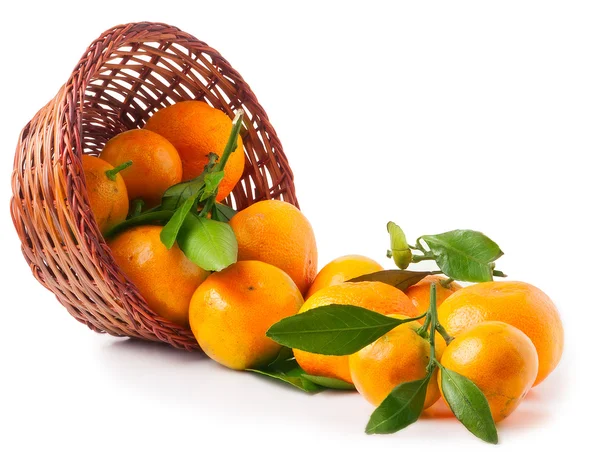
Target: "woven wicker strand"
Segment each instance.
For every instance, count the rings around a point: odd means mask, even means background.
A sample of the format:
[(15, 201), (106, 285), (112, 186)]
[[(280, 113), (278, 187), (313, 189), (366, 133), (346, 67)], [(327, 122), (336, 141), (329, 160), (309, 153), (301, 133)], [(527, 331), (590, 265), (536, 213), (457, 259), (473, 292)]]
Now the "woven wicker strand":
[(37, 280), (54, 293), (71, 315), (94, 331), (169, 343), (176, 348), (193, 349), (199, 348), (190, 331), (155, 315), (135, 287), (117, 267), (92, 215), (88, 201), (81, 164), (82, 154), (98, 155), (108, 139), (125, 130), (142, 127), (150, 116), (159, 109), (181, 100), (200, 99), (232, 116), (235, 109), (242, 108), (245, 114), (242, 135), (246, 157), (246, 166), (242, 179), (226, 202), (238, 210), (258, 200), (281, 199), (297, 205), (292, 173), (276, 133), (252, 91), (242, 78), (218, 52), (192, 36), (172, 26), (147, 22), (122, 25), (109, 30), (92, 43), (57, 96), (38, 112), (22, 131), (17, 145), (12, 182), (11, 215), (22, 244), (23, 254)]

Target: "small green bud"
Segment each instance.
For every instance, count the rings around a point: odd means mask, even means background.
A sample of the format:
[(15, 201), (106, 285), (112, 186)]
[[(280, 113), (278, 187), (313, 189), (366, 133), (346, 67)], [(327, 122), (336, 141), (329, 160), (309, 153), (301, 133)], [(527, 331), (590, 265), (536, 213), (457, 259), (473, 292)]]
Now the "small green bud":
[(406, 269), (412, 261), (412, 253), (406, 239), (404, 232), (398, 225), (391, 221), (387, 225), (387, 229), (390, 236), (391, 254), (395, 264), (401, 269)]

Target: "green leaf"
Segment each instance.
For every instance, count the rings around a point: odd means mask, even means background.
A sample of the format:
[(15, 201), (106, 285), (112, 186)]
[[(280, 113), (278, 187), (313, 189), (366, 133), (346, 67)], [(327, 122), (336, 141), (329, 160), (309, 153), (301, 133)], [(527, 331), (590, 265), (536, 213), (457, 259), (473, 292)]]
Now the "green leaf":
[(391, 392), (377, 408), (372, 414), (366, 428), (366, 434), (387, 434), (396, 432), (417, 421), (423, 409), (425, 399), (428, 385), (431, 375), (428, 375), (426, 378), (419, 380), (403, 383), (394, 388)]
[(145, 205), (145, 203), (143, 199), (137, 198), (138, 199), (134, 199), (131, 203), (130, 210), (130, 216), (127, 218), (133, 218), (138, 216), (142, 214), (142, 210)]
[(433, 272), (427, 271), (388, 270), (384, 270), (360, 276), (352, 279), (347, 282), (379, 281), (395, 287), (403, 291), (404, 291), (427, 276), (433, 274)]
[(169, 249), (171, 249), (175, 242), (186, 217), (196, 202), (197, 196), (191, 196), (177, 209), (171, 218), (163, 228), (161, 231), (160, 238), (163, 244)]
[(401, 269), (406, 269), (412, 261), (412, 252), (408, 245), (404, 232), (398, 225), (391, 221), (387, 223), (387, 229), (390, 236), (391, 255), (397, 267)]
[(229, 206), (219, 203), (215, 203), (215, 209), (214, 216), (211, 218), (222, 222), (229, 222), (237, 212)]
[(225, 223), (220, 222), (197, 216), (191, 213), (188, 213), (176, 239), (180, 248), (189, 259), (205, 270), (210, 271), (219, 271), (236, 262), (238, 247), (235, 235), (230, 225)]
[(282, 346), (276, 358), (271, 361), (268, 365), (268, 367), (276, 367), (294, 358), (293, 350), (288, 347)]
[(487, 442), (495, 444), (498, 443), (498, 435), (488, 402), (485, 396), (477, 386), (469, 379), (455, 372), (444, 367), (441, 367), (441, 389), (444, 396), (453, 413), (462, 424), (472, 433), (479, 438)]
[(205, 177), (215, 166), (219, 158), (217, 154), (211, 152), (208, 155), (208, 161), (200, 175), (190, 180), (176, 184), (167, 189), (163, 195), (160, 207), (163, 210), (175, 210), (179, 207), (189, 198), (193, 196), (199, 197), (203, 191), (205, 186)]
[(333, 378), (327, 377), (317, 376), (305, 374), (302, 374), (302, 377), (320, 386), (331, 389), (342, 390), (356, 390), (354, 385), (345, 381)]
[(224, 171), (215, 171), (206, 173), (204, 177), (205, 187), (201, 197), (200, 196), (200, 201), (204, 201), (209, 197), (214, 194), (216, 195), (217, 190), (220, 183), (224, 176)]
[(132, 227), (150, 224), (165, 224), (173, 215), (173, 211), (169, 210), (163, 210), (159, 211), (148, 211), (136, 216), (130, 218), (118, 224), (105, 234), (105, 238), (108, 239), (112, 238), (121, 232)]
[(283, 319), (271, 327), (267, 332), (267, 336), (280, 344), (309, 352), (327, 355), (346, 355), (354, 353), (373, 342), (397, 326), (410, 320), (393, 318), (357, 306), (332, 304), (328, 306), (320, 307)]
[(191, 180), (176, 184), (167, 189), (163, 195), (161, 205), (161, 209), (166, 210), (175, 210), (191, 197), (196, 197), (200, 195), (205, 187), (204, 178), (205, 173), (202, 174)]
[(472, 282), (483, 282), (493, 280), (494, 261), (504, 254), (496, 243), (480, 232), (469, 230), (455, 230), (435, 235), (425, 235), (419, 238), (426, 242), (440, 269), (449, 277), (458, 280)]
[(299, 367), (290, 348), (283, 347), (276, 359), (266, 366), (258, 369), (248, 369), (246, 370), (281, 381), (291, 385), (303, 391), (310, 393), (321, 392), (324, 388), (304, 377), (304, 371)]

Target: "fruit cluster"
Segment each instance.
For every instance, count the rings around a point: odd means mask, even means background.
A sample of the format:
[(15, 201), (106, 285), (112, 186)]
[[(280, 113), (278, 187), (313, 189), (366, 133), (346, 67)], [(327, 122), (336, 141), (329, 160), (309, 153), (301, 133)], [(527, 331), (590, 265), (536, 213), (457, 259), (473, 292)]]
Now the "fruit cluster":
[[(310, 393), (328, 389), (356, 390), (377, 407), (367, 427), (367, 433), (392, 433), (412, 423), (441, 397), (457, 417), (472, 433), (489, 442), (497, 442), (496, 423), (511, 414), (533, 386), (541, 383), (558, 365), (563, 348), (563, 329), (556, 307), (542, 291), (524, 282), (494, 281), (494, 277), (506, 277), (494, 267), (502, 252), (497, 244), (478, 231), (460, 230), (419, 237), (414, 245), (409, 245), (400, 226), (388, 222), (391, 249), (387, 252), (399, 269), (387, 270), (370, 258), (353, 254), (333, 260), (317, 272), (317, 248), (312, 226), (295, 206), (276, 200), (260, 201), (238, 212), (219, 202), (230, 194), (243, 173), (245, 159), (240, 134), (242, 121), (238, 114), (233, 123), (225, 114), (197, 100), (170, 105), (154, 114), (143, 128), (120, 133), (107, 143), (99, 158), (84, 156), (83, 163), (90, 205), (117, 263), (157, 315), (183, 327), (190, 327), (202, 350), (211, 358), (229, 368), (256, 372), (285, 382)], [(436, 261), (439, 271), (408, 271), (408, 265), (425, 260)], [(475, 283), (463, 288), (456, 280)]]

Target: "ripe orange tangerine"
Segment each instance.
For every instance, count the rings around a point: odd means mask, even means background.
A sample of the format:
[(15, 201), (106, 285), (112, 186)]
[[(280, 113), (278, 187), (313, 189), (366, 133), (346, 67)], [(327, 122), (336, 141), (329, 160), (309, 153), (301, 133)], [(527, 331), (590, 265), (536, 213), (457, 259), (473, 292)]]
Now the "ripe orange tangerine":
[(328, 263), (319, 271), (311, 285), (306, 295), (307, 300), (313, 294), (319, 290), (328, 286), (339, 284), (359, 276), (383, 270), (383, 267), (375, 261), (367, 257), (360, 255), (347, 255), (335, 259)]
[(300, 292), (290, 277), (282, 270), (272, 265), (259, 261), (239, 261), (223, 270), (211, 274), (196, 291), (191, 299), (189, 316), (191, 329), (200, 346), (207, 355), (219, 363), (233, 369), (240, 370), (259, 367), (267, 364), (275, 358), (282, 347), (266, 336), (267, 330), (281, 319), (296, 314), (303, 302)]
[[(400, 325), (371, 344), (350, 356), (349, 364), (352, 381), (359, 392), (373, 405), (378, 406), (398, 384), (426, 378), (430, 355), (430, 345), (428, 340), (416, 333), (421, 323), (414, 321)], [(428, 408), (436, 402), (440, 396), (437, 380), (437, 369), (428, 384), (424, 407)], [(442, 337), (437, 332), (435, 345), (436, 359), (440, 359), (445, 348), (445, 343)], [(406, 316), (396, 314), (391, 316), (398, 318), (406, 318)]]
[[(481, 390), (488, 400), (494, 421), (501, 421), (513, 412), (534, 384), (538, 370), (538, 357), (533, 343), (523, 332), (505, 322), (489, 321), (477, 324), (465, 330), (450, 343), (442, 356), (441, 362), (443, 366), (468, 378)], [(441, 376), (438, 380), (441, 389)]]
[(440, 306), (438, 314), (440, 322), (451, 336), (457, 336), (468, 328), (484, 321), (492, 320), (505, 322), (519, 329), (531, 339), (536, 348), (539, 359), (539, 369), (535, 384), (539, 384), (555, 369), (561, 358), (564, 341), (564, 331), (558, 311), (551, 299), (542, 291), (534, 286), (523, 282), (513, 281), (496, 281), (477, 284), (463, 288), (450, 296)]
[(114, 175), (114, 180), (109, 178), (106, 173), (114, 169), (114, 166), (99, 158), (88, 155), (82, 156), (82, 162), (89, 202), (100, 231), (104, 234), (117, 224), (125, 220), (127, 216), (129, 208), (129, 200), (126, 185), (120, 172)]
[(180, 157), (176, 149), (168, 140), (156, 133), (143, 129), (133, 129), (119, 134), (108, 141), (102, 151), (99, 157), (116, 166), (128, 161), (133, 161), (133, 165), (121, 173), (126, 184), (130, 200), (141, 198), (148, 205), (158, 205), (165, 191), (182, 180), (182, 166)]
[[(210, 106), (203, 101), (183, 101), (161, 109), (150, 117), (145, 126), (145, 129), (158, 133), (170, 141), (175, 147), (181, 158), (184, 181), (192, 179), (200, 175), (208, 162), (210, 152), (222, 156), (232, 128), (232, 120), (223, 112)], [(235, 151), (231, 153), (224, 170), (225, 175), (219, 186), (217, 201), (221, 201), (228, 196), (240, 179), (243, 173), (245, 165), (245, 159), (244, 148), (241, 136), (238, 136), (237, 147)]]

